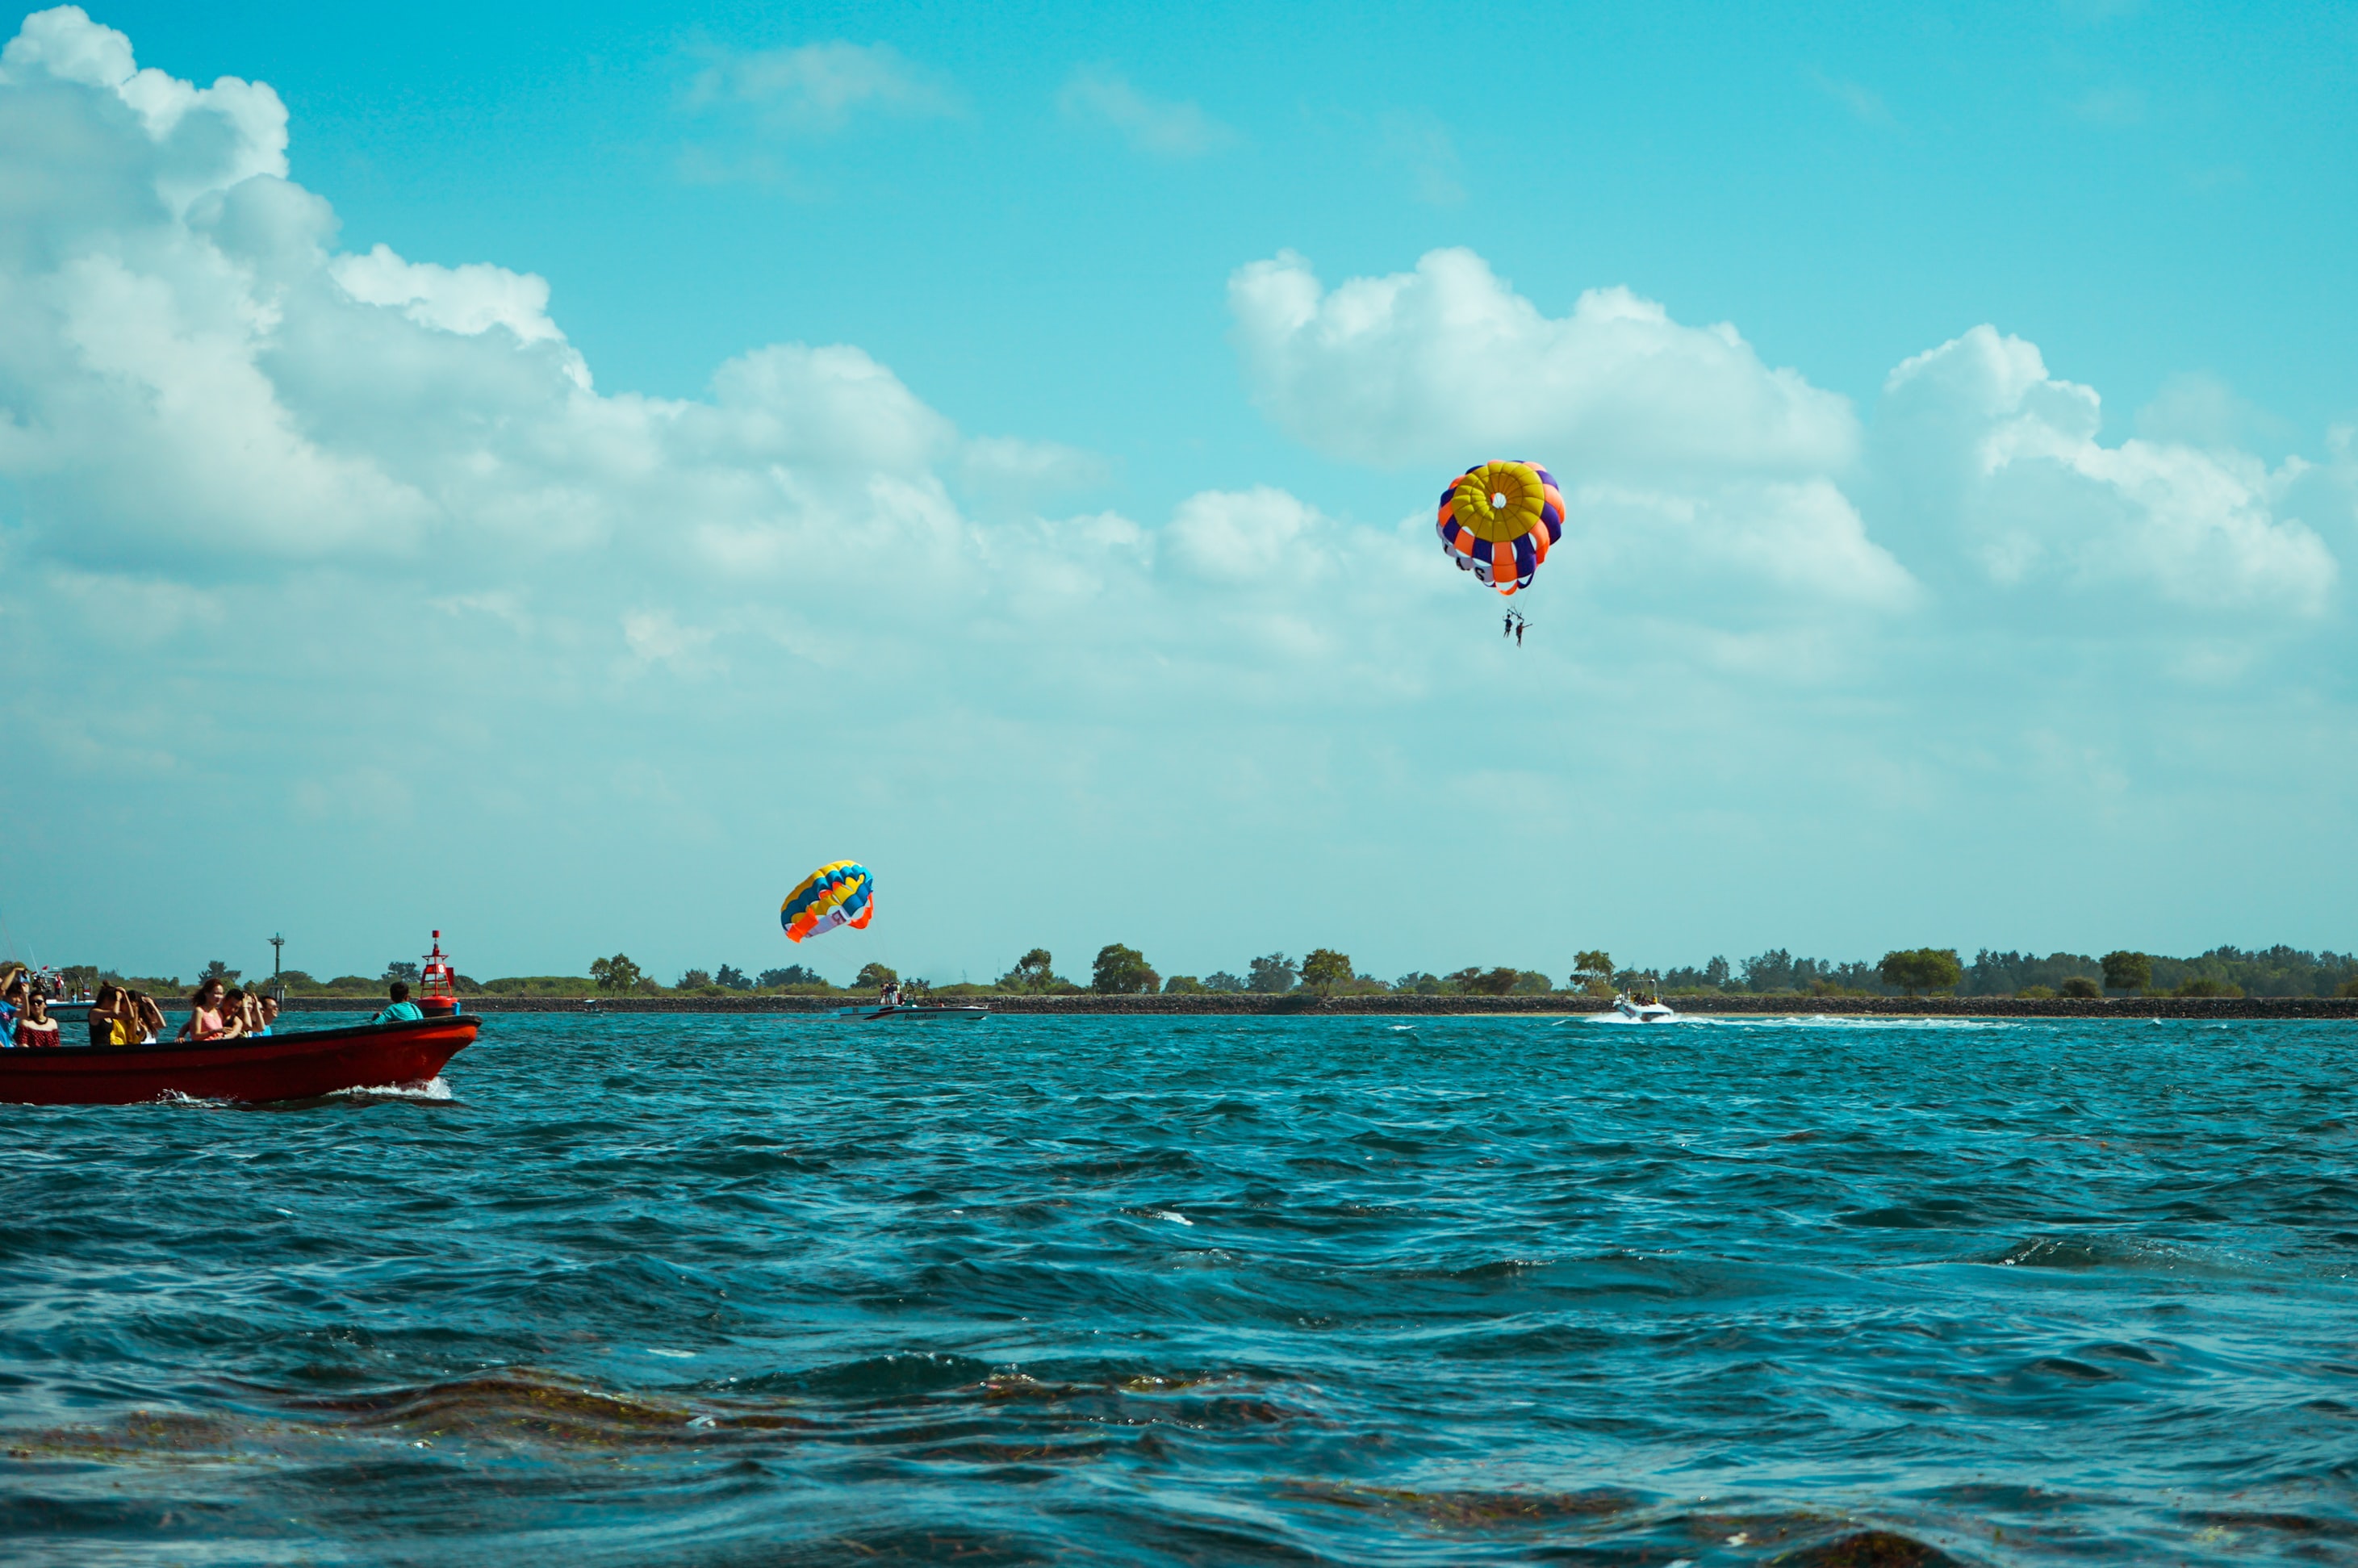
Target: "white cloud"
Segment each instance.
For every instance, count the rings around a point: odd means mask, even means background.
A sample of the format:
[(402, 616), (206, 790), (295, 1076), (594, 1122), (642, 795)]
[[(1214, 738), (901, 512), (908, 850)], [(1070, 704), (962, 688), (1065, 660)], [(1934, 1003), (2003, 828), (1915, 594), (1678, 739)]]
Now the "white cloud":
[(1331, 567), (1331, 547), (1312, 544), (1313, 537), (1328, 530), (1315, 510), (1284, 492), (1265, 486), (1243, 492), (1207, 492), (1190, 498), (1178, 508), (1167, 530), (1174, 559), (1194, 575), (1215, 581), (1238, 585), (1273, 577), (1299, 585), (1311, 585)]
[(1123, 75), (1100, 68), (1082, 68), (1068, 80), (1058, 95), (1059, 107), (1070, 118), (1111, 127), (1139, 151), (1172, 159), (1195, 157), (1233, 146), (1239, 140), (1233, 129), (1206, 114), (1195, 103), (1157, 100), (1139, 92)]
[[(564, 336), (546, 313), (550, 290), (545, 279), (485, 264), (469, 264), (454, 268), (406, 262), (382, 243), (366, 254), (342, 254), (329, 265), (330, 276), (353, 298), (366, 304), (400, 308), (412, 321), (460, 335), (477, 335), (496, 327), (505, 328), (520, 344), (564, 342)], [(586, 363), (568, 349), (564, 359), (568, 375), (586, 391), (591, 385)]]
[(838, 40), (760, 51), (718, 53), (692, 82), (688, 103), (697, 108), (728, 107), (751, 112), (769, 129), (786, 134), (830, 134), (843, 130), (856, 115), (871, 113), (904, 117), (936, 117), (957, 114), (959, 103), (953, 88), (936, 73), (915, 66), (888, 44), (859, 45)]
[(1230, 279), (1229, 298), (1248, 383), (1258, 403), (1288, 432), (1332, 456), (1387, 465), (1442, 465), (1520, 450), (1549, 454), (1573, 471), (1819, 474), (1848, 463), (1857, 445), (1857, 425), (1844, 399), (1811, 386), (1793, 371), (1768, 368), (1731, 327), (1691, 328), (1672, 321), (1661, 306), (1617, 287), (1584, 292), (1569, 316), (1551, 319), (1498, 278), (1475, 252), (1455, 248), (1427, 253), (1413, 273), (1350, 280), (1326, 291), (1303, 258), (1290, 253), (1243, 267)]
[(2294, 460), (2274, 470), (2244, 452), (2135, 438), (2111, 448), (2100, 443), (2101, 401), (2093, 388), (2050, 377), (2036, 346), (1984, 326), (1902, 363), (1887, 380), (1876, 424), (1876, 485), (1892, 524), (1927, 531), (1958, 548), (1989, 582), (2006, 589), (2048, 581), (2082, 589), (2134, 584), (2178, 604), (2202, 609), (2285, 611), (2309, 616), (2323, 611), (2338, 579), (2338, 563), (2316, 532), (2300, 518), (2277, 515), (2277, 505), (2303, 480), (2309, 466)]
[(2315, 524), (2349, 516), (2344, 492), (2298, 458), (2272, 467), (2228, 440), (2099, 442), (2099, 401), (2092, 389), (2050, 377), (2036, 347), (1984, 326), (1899, 366), (1883, 391), (1867, 451), (1849, 404), (1788, 370), (1768, 368), (1731, 327), (1691, 328), (1623, 288), (1588, 290), (1565, 318), (1549, 318), (1466, 250), (1431, 252), (1412, 272), (1326, 287), (1293, 254), (1242, 267), (1229, 283), (1238, 346), (1255, 400), (1292, 434), (1329, 455), (1368, 464), (1440, 469), (1487, 456), (1528, 456), (1551, 465), (1571, 503), (1564, 546), (1591, 568), (1697, 585), (1716, 577), (1758, 609), (1761, 593), (1899, 610), (1920, 602), (1910, 571), (1963, 558), (1971, 570), (1943, 578), (1948, 592), (2049, 585), (2085, 593), (2123, 590), (2205, 612), (2274, 610), (2314, 616), (2331, 600), (2339, 568)]
[(1547, 574), (1623, 581), (1722, 582), (1738, 593), (1898, 609), (1914, 600), (1910, 576), (1872, 540), (1833, 479), (1855, 461), (1859, 431), (1846, 401), (1764, 363), (1732, 329), (1683, 327), (1660, 306), (1617, 287), (1585, 292), (1567, 318), (1551, 319), (1505, 284), (1471, 251), (1430, 252), (1413, 273), (1351, 280), (1326, 291), (1303, 259), (1290, 254), (1238, 270), (1229, 294), (1248, 382), (1260, 406), (1298, 438), (1336, 456), (1388, 468), (1413, 463), (1443, 477), (1482, 457), (1526, 457), (1546, 463), (1566, 489), (1568, 564), (1551, 557)]
[(2283, 451), (2297, 444), (2298, 436), (2290, 422), (2273, 415), (2241, 397), (2218, 377), (2199, 372), (2180, 373), (2166, 379), (2152, 400), (2137, 411), (2134, 421), (2136, 433), (2149, 440), (2183, 443), (2212, 450), (2271, 448)]
[(1000, 508), (1018, 511), (1040, 506), (1053, 497), (1090, 490), (1107, 481), (1112, 468), (1101, 456), (1059, 443), (1000, 437), (975, 438), (965, 441), (959, 473), (961, 490), (971, 498)]
[(93, 23), (81, 6), (66, 5), (31, 14), (0, 54), (0, 84), (24, 85), (46, 78), (105, 90), (135, 112), (152, 140), (157, 193), (178, 209), (203, 190), (225, 188), (253, 174), (287, 174), (287, 116), (284, 105), (270, 87), (224, 76), (204, 90), (159, 70), (136, 69), (129, 38), (115, 29)]

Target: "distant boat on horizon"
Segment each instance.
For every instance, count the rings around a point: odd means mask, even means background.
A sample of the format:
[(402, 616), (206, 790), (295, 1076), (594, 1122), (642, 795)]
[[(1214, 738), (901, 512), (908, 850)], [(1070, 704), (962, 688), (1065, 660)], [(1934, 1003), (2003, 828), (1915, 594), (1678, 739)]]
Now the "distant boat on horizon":
[(838, 1019), (870, 1022), (899, 1022), (914, 1023), (946, 1022), (974, 1022), (990, 1015), (990, 1010), (983, 1005), (925, 1005), (903, 1003), (838, 1009), (831, 1015)]
[(1635, 1000), (1625, 994), (1617, 994), (1611, 1008), (1595, 1016), (1596, 1022), (1650, 1023), (1679, 1021), (1680, 1015), (1657, 998)]

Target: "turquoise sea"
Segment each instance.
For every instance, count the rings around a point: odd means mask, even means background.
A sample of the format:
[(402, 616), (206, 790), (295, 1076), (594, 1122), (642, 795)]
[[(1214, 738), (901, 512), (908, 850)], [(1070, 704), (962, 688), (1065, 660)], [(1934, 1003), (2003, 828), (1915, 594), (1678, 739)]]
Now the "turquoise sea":
[(1647, 1029), (1541, 1019), (1003, 1019), (905, 1033), (813, 1019), (500, 1016), (433, 1087), (276, 1107), (0, 1108), (0, 1557), (16, 1563), (2314, 1563), (2358, 1561), (2357, 1033), (2342, 1024), (1729, 1021)]

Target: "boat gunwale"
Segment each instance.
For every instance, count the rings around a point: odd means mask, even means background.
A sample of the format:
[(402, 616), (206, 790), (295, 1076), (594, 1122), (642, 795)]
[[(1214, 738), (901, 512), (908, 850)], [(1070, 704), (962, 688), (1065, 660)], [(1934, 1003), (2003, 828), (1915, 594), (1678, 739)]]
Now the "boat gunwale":
[(85, 1042), (50, 1046), (0, 1048), (0, 1075), (14, 1069), (60, 1061), (128, 1063), (195, 1052), (251, 1052), (258, 1057), (287, 1047), (301, 1048), (316, 1043), (397, 1034), (422, 1030), (444, 1030), (461, 1023), (479, 1033), (486, 1014), (454, 1013), (438, 1017), (376, 1022), (318, 1030), (276, 1031), (266, 1036), (242, 1035), (229, 1038), (159, 1040), (137, 1045), (94, 1045)]

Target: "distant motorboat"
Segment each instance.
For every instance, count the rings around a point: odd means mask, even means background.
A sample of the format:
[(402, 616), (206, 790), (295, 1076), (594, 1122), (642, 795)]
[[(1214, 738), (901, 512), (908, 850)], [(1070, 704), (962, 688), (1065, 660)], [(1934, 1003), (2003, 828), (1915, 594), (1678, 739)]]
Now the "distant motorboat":
[(836, 1010), (832, 1016), (840, 1019), (866, 1022), (890, 1022), (914, 1023), (950, 1022), (974, 1022), (989, 1015), (990, 1008), (979, 1005), (946, 1006), (941, 1005), (886, 1004)]
[(1625, 994), (1617, 994), (1611, 1008), (1598, 1017), (1598, 1021), (1640, 1023), (1652, 1023), (1675, 1021), (1681, 1016), (1656, 998), (1635, 1000)]

